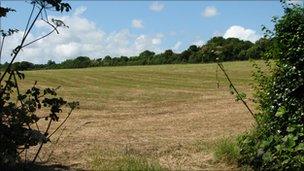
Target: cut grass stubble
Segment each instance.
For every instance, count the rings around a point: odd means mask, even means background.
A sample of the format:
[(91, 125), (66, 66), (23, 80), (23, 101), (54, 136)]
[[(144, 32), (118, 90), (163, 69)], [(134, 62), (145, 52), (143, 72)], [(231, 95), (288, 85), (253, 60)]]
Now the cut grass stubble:
[[(26, 79), (20, 83), (23, 91), (33, 85), (34, 81), (38, 80), (38, 86), (47, 87), (62, 87), (58, 93), (69, 101), (80, 101), (80, 109), (73, 114), (67, 124), (66, 134), (63, 134), (64, 140), (54, 152), (54, 162), (86, 169), (91, 167), (92, 162), (86, 162), (91, 152), (97, 149), (116, 149), (113, 151), (122, 151), (126, 144), (130, 144), (138, 151), (145, 153), (149, 152), (150, 156), (134, 155), (117, 155), (120, 162), (129, 163), (121, 168), (143, 164), (139, 167), (148, 168), (146, 167), (158, 168), (154, 161), (167, 168), (174, 169), (212, 169), (212, 166), (202, 164), (209, 155), (194, 151), (187, 148), (181, 150), (161, 153), (181, 144), (183, 148), (200, 140), (212, 141), (224, 136), (233, 136), (242, 132), (249, 128), (253, 120), (250, 115), (240, 103), (235, 102), (234, 97), (229, 94), (228, 85), (223, 75), (219, 73), (220, 88), (217, 88), (216, 71), (216, 64), (186, 64), (180, 65), (140, 66), (112, 67), (35, 71), (26, 72)], [(251, 63), (247, 62), (228, 62), (223, 64), (235, 85), (241, 91), (250, 92)], [(235, 148), (226, 144), (218, 153), (224, 153)]]

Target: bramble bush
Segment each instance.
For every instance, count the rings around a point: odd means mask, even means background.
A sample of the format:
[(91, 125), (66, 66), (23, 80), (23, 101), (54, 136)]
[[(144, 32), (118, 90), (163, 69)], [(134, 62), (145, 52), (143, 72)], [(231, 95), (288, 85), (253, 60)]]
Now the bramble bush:
[[(4, 167), (13, 167), (23, 162), (28, 162), (29, 158), (26, 156), (27, 150), (38, 145), (37, 151), (31, 160), (33, 164), (39, 156), (39, 154), (44, 144), (50, 142), (50, 138), (56, 133), (65, 122), (75, 108), (79, 105), (78, 102), (67, 102), (62, 97), (58, 97), (56, 90), (59, 88), (46, 88), (42, 90), (38, 87), (36, 81), (24, 94), (19, 88), (19, 80), (25, 79), (25, 75), (14, 68), (12, 64), (21, 50), (37, 41), (46, 37), (55, 32), (59, 33), (57, 29), (58, 27), (65, 26), (63, 22), (59, 20), (53, 19), (50, 22), (47, 16), (47, 10), (53, 10), (61, 12), (66, 11), (68, 12), (71, 8), (68, 3), (64, 3), (60, 0), (31, 0), (32, 10), (25, 29), (24, 34), (20, 43), (11, 53), (11, 59), (7, 67), (3, 73), (0, 73), (0, 170)], [(39, 16), (42, 20), (49, 24), (52, 29), (49, 33), (33, 41), (27, 42), (27, 38)], [(0, 57), (4, 46), (5, 40), (18, 31), (17, 29), (10, 29), (7, 31), (1, 29), (0, 32), (1, 36)], [(66, 117), (57, 128), (50, 132), (50, 127), (54, 122), (58, 122), (64, 106), (66, 106), (70, 109)], [(0, 17), (6, 17), (7, 13), (15, 10), (8, 8), (0, 7)], [(39, 128), (42, 128), (46, 127), (46, 130), (39, 129), (38, 122), (42, 119), (48, 120), (47, 125)], [(25, 153), (26, 157), (21, 161), (21, 155)], [(41, 113), (45, 113), (45, 115), (38, 115), (39, 111)]]
[(275, 40), (275, 47), (266, 55), (276, 57), (273, 61), (266, 61), (268, 71), (266, 72), (255, 64), (256, 70), (254, 77), (258, 83), (255, 88), (255, 99), (258, 106), (258, 112), (255, 117), (257, 123), (254, 129), (242, 136), (238, 140), (238, 144), (240, 148), (240, 157), (239, 162), (243, 165), (249, 165), (256, 170), (272, 169), (304, 170), (304, 7), (299, 5), (293, 5), (283, 1), (284, 15), (280, 18), (274, 18), (275, 27), (274, 31), (266, 30), (266, 35)]

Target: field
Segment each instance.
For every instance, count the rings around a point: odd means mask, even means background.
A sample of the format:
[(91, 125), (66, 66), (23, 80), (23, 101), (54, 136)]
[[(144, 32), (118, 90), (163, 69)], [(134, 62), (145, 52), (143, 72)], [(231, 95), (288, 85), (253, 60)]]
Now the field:
[[(140, 156), (133, 161), (143, 161), (149, 163), (156, 163), (156, 167), (172, 169), (214, 169), (233, 168), (233, 165), (228, 165), (222, 162), (215, 162), (210, 148), (215, 142), (224, 137), (233, 137), (251, 128), (253, 120), (250, 114), (240, 102), (235, 102), (234, 96), (229, 93), (228, 84), (222, 72), (218, 71), (219, 87), (217, 87), (216, 70), (216, 64), (186, 64), (182, 65), (135, 66), (119, 67), (106, 67), (78, 69), (31, 71), (26, 72), (26, 78), (23, 82), (22, 89), (29, 88), (37, 79), (39, 87), (56, 87), (60, 85), (59, 94), (69, 100), (76, 100), (80, 102), (80, 108), (74, 112), (67, 124), (51, 159), (51, 163), (59, 164), (67, 167), (85, 169), (113, 169), (116, 161), (121, 161), (127, 156)], [(226, 62), (224, 65), (236, 86), (240, 90), (251, 94), (251, 62)]]

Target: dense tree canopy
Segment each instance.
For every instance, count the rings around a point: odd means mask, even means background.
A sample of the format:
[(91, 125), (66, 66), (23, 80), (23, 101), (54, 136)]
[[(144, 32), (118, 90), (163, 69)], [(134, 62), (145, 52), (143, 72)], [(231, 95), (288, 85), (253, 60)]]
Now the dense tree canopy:
[[(248, 41), (244, 41), (237, 38), (233, 38), (213, 37), (204, 45), (199, 47), (195, 45), (191, 45), (188, 49), (183, 51), (180, 53), (175, 53), (170, 49), (158, 54), (152, 51), (146, 50), (141, 53), (137, 56), (128, 57), (124, 56), (116, 57), (106, 56), (102, 58), (94, 59), (90, 59), (89, 57), (81, 56), (74, 59), (67, 59), (61, 63), (57, 64), (53, 61), (49, 60), (46, 64), (33, 64), (29, 62), (24, 61), (15, 63), (14, 67), (20, 70), (47, 69), (75, 68), (97, 67), (100, 66), (115, 66), (138, 65), (148, 65), (171, 64), (194, 63), (204, 63), (215, 62), (218, 57), (222, 61), (233, 61), (240, 60), (257, 59), (261, 59), (269, 48), (272, 47), (273, 42), (271, 39), (263, 38), (254, 43)], [(8, 64), (4, 64), (0, 66), (3, 70)]]

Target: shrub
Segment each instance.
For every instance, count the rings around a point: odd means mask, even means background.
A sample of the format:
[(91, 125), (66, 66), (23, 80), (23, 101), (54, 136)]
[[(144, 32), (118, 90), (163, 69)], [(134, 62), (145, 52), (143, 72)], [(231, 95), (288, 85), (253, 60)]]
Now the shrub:
[[(53, 19), (51, 24), (47, 18), (43, 18), (45, 22), (52, 26), (53, 30), (49, 33), (31, 42), (25, 43), (27, 38), (39, 16), (43, 16), (42, 12), (46, 14), (46, 10), (50, 9), (54, 9), (57, 11), (69, 11), (71, 7), (66, 3), (62, 3), (61, 0), (48, 1), (44, 0), (30, 0), (33, 6), (31, 14), (29, 18), (25, 33), (19, 46), (14, 49), (11, 54), (12, 59), (8, 64), (4, 72), (0, 74), (0, 156), (0, 170), (3, 166), (7, 167), (11, 166), (13, 167), (22, 162), (20, 155), (24, 153), (26, 154), (28, 149), (34, 146), (38, 146), (38, 149), (31, 160), (32, 164), (36, 161), (41, 149), (45, 143), (50, 142), (51, 137), (64, 123), (78, 104), (78, 102), (71, 102), (69, 103), (62, 98), (57, 96), (56, 90), (59, 88), (46, 88), (42, 90), (38, 87), (36, 82), (24, 93), (19, 90), (19, 81), (25, 78), (24, 74), (19, 72), (17, 68), (14, 67), (13, 63), (21, 50), (27, 46), (57, 31), (57, 27), (64, 25), (62, 21)], [(50, 134), (50, 127), (53, 122), (57, 122), (64, 106), (68, 106), (70, 110), (67, 116), (59, 126)], [(0, 55), (2, 50), (3, 45), (6, 38), (19, 30), (16, 29), (9, 29), (8, 31), (0, 30), (2, 40), (1, 44)], [(48, 123), (43, 131), (39, 129), (38, 121), (42, 119), (48, 120)], [(0, 17), (5, 17), (7, 12), (14, 11), (13, 9), (0, 7)], [(27, 63), (21, 62), (19, 67), (27, 67), (31, 65)], [(44, 116), (38, 115), (39, 112), (46, 114)], [(35, 13), (35, 8), (37, 8), (39, 12)], [(25, 157), (25, 161), (27, 162), (28, 157)]]
[(240, 164), (250, 165), (254, 169), (285, 169), (300, 170), (304, 169), (304, 78), (304, 10), (303, 6), (295, 6), (283, 1), (284, 9), (284, 15), (279, 19), (274, 18), (275, 26), (274, 32), (267, 30), (266, 34), (276, 40), (276, 47), (267, 55), (270, 56), (276, 55), (274, 68), (268, 61), (269, 74), (267, 74), (257, 67), (257, 71), (254, 75), (258, 83), (256, 87), (255, 99), (258, 105), (258, 113), (256, 116), (257, 123), (254, 130), (240, 137), (238, 143), (240, 150)]

